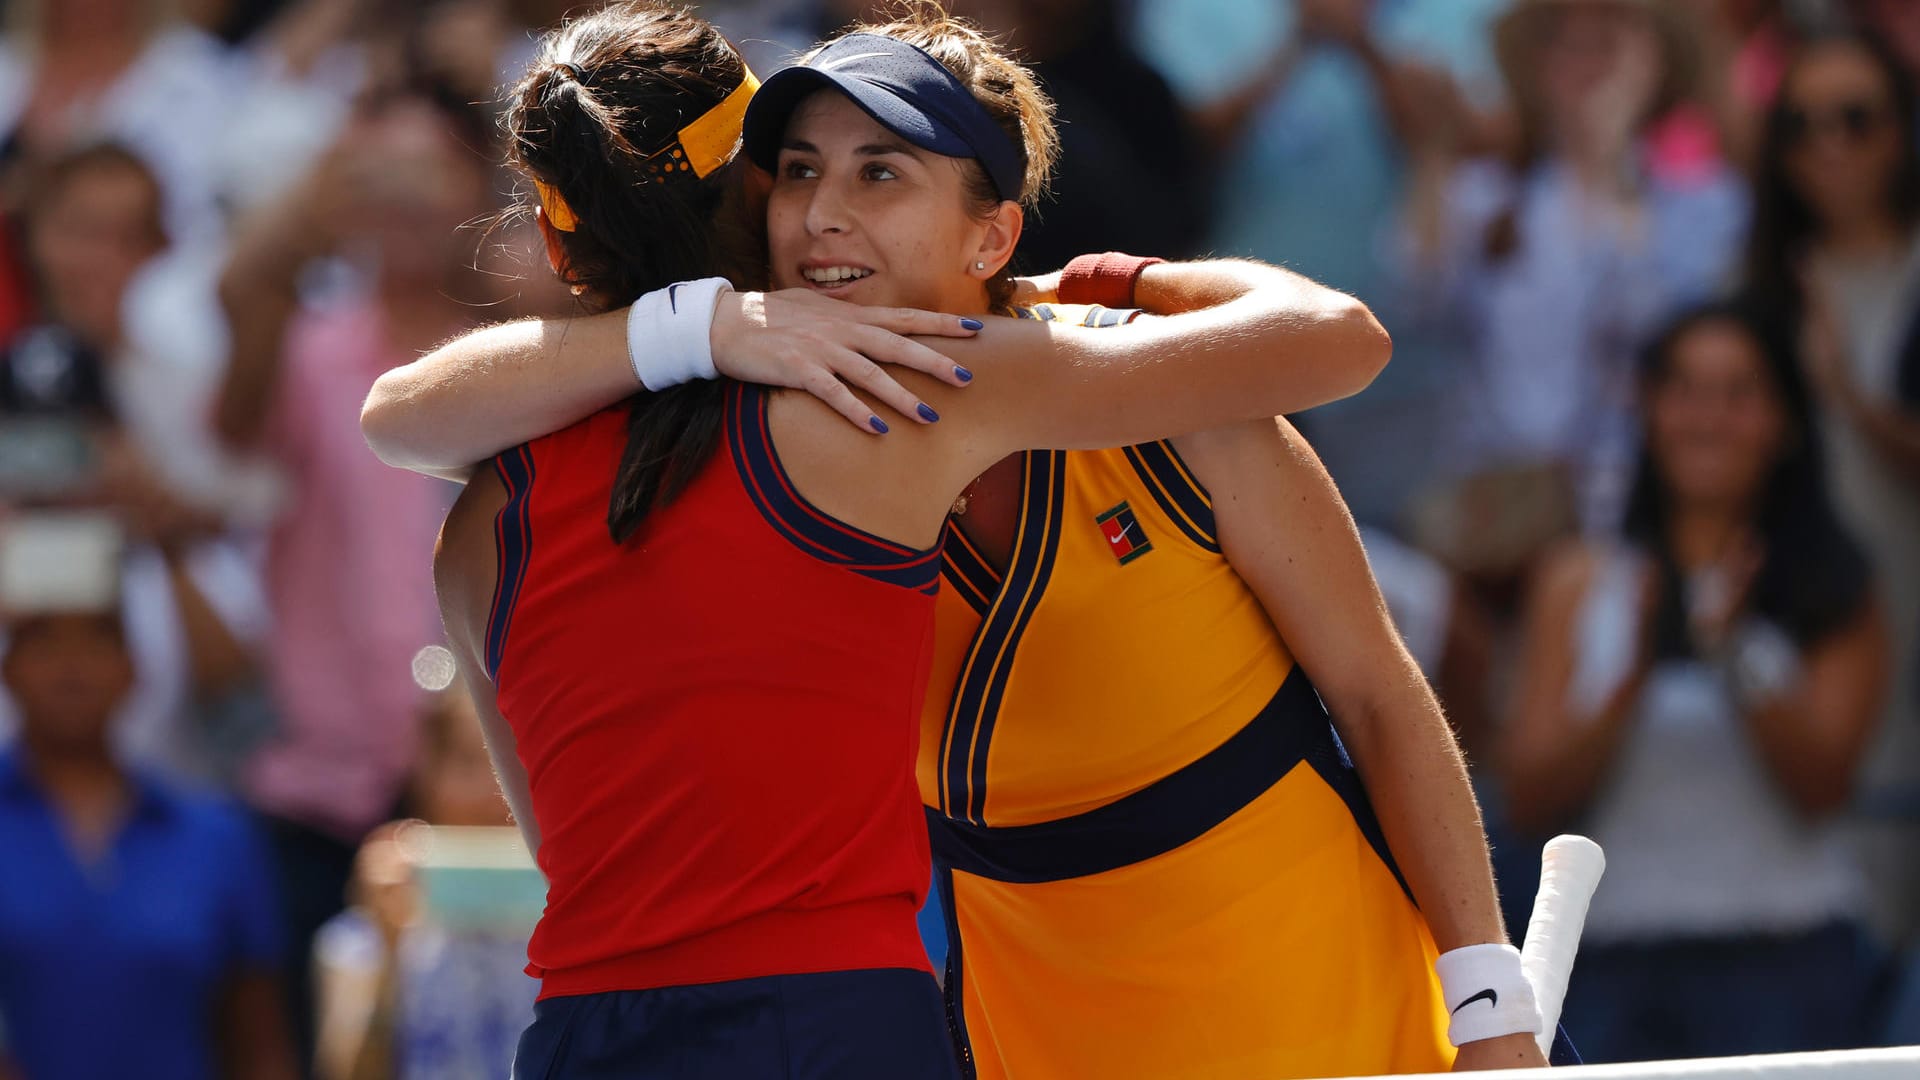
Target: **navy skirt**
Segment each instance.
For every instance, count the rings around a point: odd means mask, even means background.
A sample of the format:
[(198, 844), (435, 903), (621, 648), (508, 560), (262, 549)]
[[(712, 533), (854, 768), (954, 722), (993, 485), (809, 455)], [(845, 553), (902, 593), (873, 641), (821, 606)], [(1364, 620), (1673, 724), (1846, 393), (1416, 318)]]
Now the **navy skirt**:
[(521, 1037), (513, 1065), (512, 1080), (957, 1080), (959, 1075), (940, 991), (929, 973), (904, 969), (876, 969), (764, 977), (711, 984), (549, 998), (536, 1003), (533, 1022)]

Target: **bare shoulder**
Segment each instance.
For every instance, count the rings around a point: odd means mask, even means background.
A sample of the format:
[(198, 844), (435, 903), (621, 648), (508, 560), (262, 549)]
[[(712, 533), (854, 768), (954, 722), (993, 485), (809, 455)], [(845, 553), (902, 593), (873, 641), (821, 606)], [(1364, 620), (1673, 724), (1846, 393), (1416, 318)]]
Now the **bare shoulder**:
[[(775, 393), (767, 415), (781, 464), (802, 495), (817, 508), (853, 526), (919, 550), (936, 543), (950, 505), (964, 485), (991, 463), (966, 446), (964, 428), (946, 421), (925, 425), (897, 421), (883, 437), (857, 431), (826, 405), (809, 395), (788, 391)], [(904, 371), (899, 380), (917, 393), (923, 384)], [(926, 379), (926, 387), (941, 385)]]
[(485, 605), (492, 594), (497, 571), (493, 524), (508, 495), (494, 468), (477, 468), (445, 518), (434, 552), (434, 583), (449, 634), (464, 635), (472, 629), (476, 618), (483, 622), (487, 615)]
[(1238, 484), (1255, 477), (1267, 483), (1290, 481), (1331, 489), (1332, 479), (1306, 439), (1284, 416), (1246, 422), (1181, 436), (1171, 441), (1205, 487), (1219, 495), (1227, 493)]

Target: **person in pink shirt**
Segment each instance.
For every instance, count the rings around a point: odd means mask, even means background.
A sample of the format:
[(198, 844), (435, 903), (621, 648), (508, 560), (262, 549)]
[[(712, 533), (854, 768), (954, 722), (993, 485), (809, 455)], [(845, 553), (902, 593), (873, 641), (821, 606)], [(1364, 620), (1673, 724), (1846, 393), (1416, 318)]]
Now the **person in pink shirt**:
[(470, 147), (486, 145), (484, 119), (457, 115), (419, 98), (397, 94), (364, 105), (334, 150), (280, 202), (241, 227), (220, 287), (231, 329), (232, 355), (213, 421), (222, 439), (272, 459), (286, 478), (285, 504), (268, 537), (268, 599), (275, 623), (267, 663), (280, 729), (243, 770), (242, 792), (267, 818), (288, 907), (289, 974), (303, 1047), (310, 1044), (307, 968), (313, 932), (341, 908), (355, 850), (370, 828), (390, 819), (416, 759), (419, 696), (409, 663), (419, 648), (441, 640), (429, 567), (433, 541), (452, 492), (438, 481), (385, 468), (367, 449), (357, 424), (361, 402), (377, 376), (468, 325), (483, 300), (473, 266), (474, 234), (459, 227), (487, 211), (487, 165)]

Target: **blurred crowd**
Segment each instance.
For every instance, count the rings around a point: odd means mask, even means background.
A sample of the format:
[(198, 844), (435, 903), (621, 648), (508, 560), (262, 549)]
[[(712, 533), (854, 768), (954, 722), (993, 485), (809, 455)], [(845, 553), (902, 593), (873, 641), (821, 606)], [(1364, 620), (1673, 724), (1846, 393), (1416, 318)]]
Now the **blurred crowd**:
[[(1366, 394), (1298, 418), (1343, 486), (1403, 633), (1449, 705), (1489, 818), (1510, 926), (1524, 928), (1541, 839), (1563, 829), (1593, 834), (1610, 852), (1565, 1022), (1590, 1062), (1920, 1041), (1920, 704), (1920, 4), (1909, 0), (954, 0), (950, 7), (1009, 37), (1060, 104), (1065, 164), (1021, 258), (1038, 272), (1085, 252), (1247, 255), (1283, 264), (1361, 296), (1395, 336), (1395, 362)], [(504, 824), (468, 704), (446, 688), (429, 555), (452, 485), (385, 468), (363, 446), (357, 410), (374, 377), (469, 325), (567, 310), (500, 166), (496, 103), (569, 0), (0, 0), (0, 905), (0, 1078), (501, 1076), (535, 986), (497, 941), (426, 930), (404, 819), (456, 826)], [(859, 0), (715, 0), (701, 5), (763, 72), (870, 7)], [(1830, 1009), (1782, 1008), (1780, 987), (1823, 986)]]

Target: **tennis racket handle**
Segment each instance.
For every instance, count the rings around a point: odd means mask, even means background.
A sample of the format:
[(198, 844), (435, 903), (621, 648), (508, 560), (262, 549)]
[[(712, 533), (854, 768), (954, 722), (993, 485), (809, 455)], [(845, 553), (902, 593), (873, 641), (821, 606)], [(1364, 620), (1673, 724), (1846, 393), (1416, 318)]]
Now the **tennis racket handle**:
[(1591, 898), (1605, 869), (1605, 856), (1599, 845), (1584, 836), (1560, 835), (1544, 847), (1541, 879), (1522, 951), (1522, 968), (1533, 987), (1544, 1025), (1537, 1036), (1543, 1053), (1548, 1053), (1558, 1024)]

